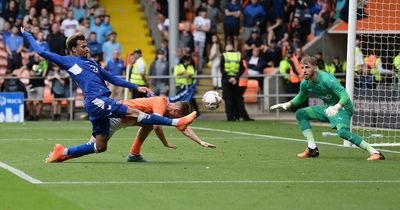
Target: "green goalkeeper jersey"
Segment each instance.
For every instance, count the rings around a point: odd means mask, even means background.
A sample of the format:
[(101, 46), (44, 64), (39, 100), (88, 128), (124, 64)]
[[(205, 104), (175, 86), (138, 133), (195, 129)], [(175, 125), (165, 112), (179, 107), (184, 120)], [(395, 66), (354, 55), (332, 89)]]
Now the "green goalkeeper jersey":
[(337, 104), (338, 102), (343, 105), (344, 109), (347, 111), (353, 112), (353, 106), (348, 94), (345, 89), (338, 81), (334, 76), (326, 72), (321, 71), (317, 71), (317, 80), (314, 82), (310, 80), (305, 80), (301, 81), (299, 93), (290, 101), (295, 107), (305, 101), (308, 96), (316, 97), (322, 99), (326, 105), (331, 106)]

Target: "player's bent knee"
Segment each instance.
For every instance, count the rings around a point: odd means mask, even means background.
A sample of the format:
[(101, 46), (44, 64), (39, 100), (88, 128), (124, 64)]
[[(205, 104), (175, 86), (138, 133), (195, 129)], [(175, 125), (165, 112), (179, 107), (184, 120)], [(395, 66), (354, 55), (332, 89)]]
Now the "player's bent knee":
[(306, 117), (306, 113), (305, 108), (300, 108), (302, 109), (298, 109), (296, 112), (296, 119), (298, 120), (305, 119)]
[(127, 116), (132, 117), (138, 117), (140, 113), (141, 112), (137, 109), (128, 108), (127, 112)]

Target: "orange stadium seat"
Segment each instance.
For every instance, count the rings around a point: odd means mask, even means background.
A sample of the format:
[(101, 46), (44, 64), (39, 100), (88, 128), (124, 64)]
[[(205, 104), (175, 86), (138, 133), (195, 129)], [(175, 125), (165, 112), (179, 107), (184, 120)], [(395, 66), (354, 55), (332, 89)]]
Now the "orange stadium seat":
[(254, 103), (258, 101), (257, 95), (259, 90), (259, 86), (258, 81), (253, 79), (249, 79), (247, 84), (247, 88), (244, 94), (244, 102), (249, 103)]
[(50, 87), (46, 85), (44, 91), (44, 95), (43, 104), (51, 104), (54, 98), (54, 97), (51, 93)]

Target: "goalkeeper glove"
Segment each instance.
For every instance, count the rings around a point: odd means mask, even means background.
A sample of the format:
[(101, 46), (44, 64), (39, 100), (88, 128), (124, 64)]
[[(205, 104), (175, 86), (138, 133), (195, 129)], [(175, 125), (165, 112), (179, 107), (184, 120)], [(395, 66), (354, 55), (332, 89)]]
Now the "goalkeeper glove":
[(291, 107), (292, 103), (291, 105), (291, 102), (285, 102), (287, 103), (277, 104), (270, 107), (270, 110), (281, 109), (287, 110), (287, 109)]
[(324, 111), (327, 116), (328, 117), (332, 117), (337, 115), (340, 108), (342, 108), (342, 105), (341, 104), (337, 104), (333, 106), (330, 106), (326, 109)]

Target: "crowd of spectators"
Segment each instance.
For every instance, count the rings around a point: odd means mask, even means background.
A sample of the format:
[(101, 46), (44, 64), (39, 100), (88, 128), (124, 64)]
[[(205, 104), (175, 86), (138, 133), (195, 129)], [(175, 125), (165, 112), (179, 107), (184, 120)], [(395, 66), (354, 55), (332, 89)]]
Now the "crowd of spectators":
[[(90, 56), (111, 72), (116, 72), (120, 66), (118, 59), (123, 47), (117, 41), (117, 33), (113, 31), (111, 23), (111, 17), (107, 14), (105, 9), (99, 6), (99, 0), (0, 0), (0, 30), (1, 44), (0, 51), (5, 51), (7, 61), (0, 69), (0, 76), (18, 76), (22, 78), (17, 82), (4, 80), (0, 81), (2, 87), (2, 91), (10, 90), (9, 83), (22, 90), (20, 91), (26, 92), (28, 112), (27, 120), (37, 120), (41, 117), (42, 105), (45, 94), (45, 87), (49, 87), (51, 93), (55, 99), (53, 102), (53, 120), (60, 120), (60, 102), (71, 94), (75, 95), (76, 87), (75, 83), (71, 83), (66, 72), (53, 63), (49, 63), (36, 54), (22, 37), (19, 30), (21, 26), (28, 28), (36, 39), (38, 44), (44, 49), (62, 55), (68, 54), (65, 44), (67, 37), (80, 31), (88, 40), (88, 46), (91, 51)], [(24, 86), (19, 85), (21, 81)]]

